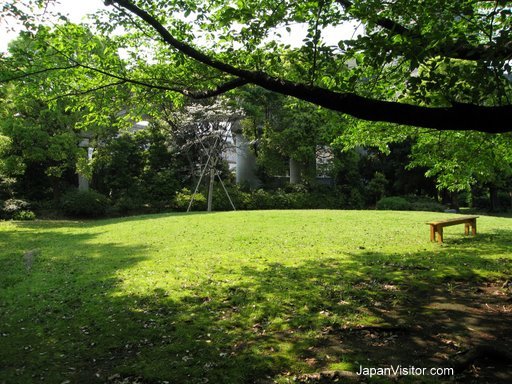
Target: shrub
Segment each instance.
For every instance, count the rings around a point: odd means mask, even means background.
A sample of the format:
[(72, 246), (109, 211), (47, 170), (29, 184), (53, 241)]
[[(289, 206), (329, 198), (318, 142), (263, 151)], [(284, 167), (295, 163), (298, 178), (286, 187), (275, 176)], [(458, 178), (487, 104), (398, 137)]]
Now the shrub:
[(310, 190), (309, 189), (306, 185), (302, 184), (288, 184), (284, 186), (284, 189), (286, 193), (306, 193)]
[(115, 202), (114, 207), (118, 212), (123, 214), (135, 211), (140, 209), (143, 207), (143, 203), (138, 199), (128, 196), (122, 196)]
[[(183, 188), (181, 191), (177, 192), (172, 202), (172, 206), (175, 210), (182, 211), (186, 211), (191, 200), (192, 196), (192, 192), (187, 188)], [(191, 208), (193, 210), (206, 210), (207, 204), (207, 200), (205, 196), (201, 193), (196, 193), (194, 197), (194, 201)]]
[(109, 199), (105, 196), (95, 191), (90, 190), (88, 191), (70, 191), (63, 196), (61, 200), (61, 208), (66, 215), (73, 217), (86, 218), (103, 216), (106, 212), (109, 205)]
[(365, 205), (364, 204), (364, 199), (361, 193), (358, 189), (351, 189), (349, 194), (345, 197), (345, 207), (349, 209), (363, 209)]
[(258, 189), (252, 193), (252, 197), (253, 205), (254, 209), (271, 209), (275, 208), (271, 193), (267, 192), (262, 189)]
[(37, 219), (35, 213), (29, 210), (23, 210), (16, 212), (13, 216), (13, 220), (28, 221)]
[(404, 197), (411, 205), (411, 210), (416, 211), (429, 211), (440, 212), (445, 211), (446, 207), (439, 203), (434, 199), (430, 197), (422, 196), (409, 195)]
[(18, 199), (12, 198), (2, 202), (0, 200), (0, 218), (5, 219), (12, 219), (18, 213), (22, 211), (28, 211), (30, 207), (30, 203), (22, 199)]
[(2, 211), (4, 216), (9, 219), (13, 217), (16, 213), (21, 211), (26, 210), (30, 207), (30, 203), (25, 200), (12, 198), (7, 200), (3, 203)]
[(396, 210), (400, 211), (407, 210), (411, 210), (412, 204), (404, 198), (397, 196), (391, 197), (385, 197), (381, 199), (377, 202), (376, 207), (379, 210)]
[[(360, 208), (362, 205), (362, 198), (358, 191), (353, 192), (348, 198), (345, 198), (342, 193), (331, 188), (319, 191), (308, 192), (304, 191), (304, 187), (299, 187), (295, 190), (289, 186), (285, 189), (278, 189), (272, 192), (261, 189), (256, 190), (251, 193), (242, 191), (238, 186), (226, 186), (231, 199), (237, 210), (256, 210), (279, 209), (338, 209), (345, 208), (350, 201), (350, 208)], [(223, 189), (220, 185), (215, 187), (213, 197), (213, 211), (231, 211), (232, 207)], [(177, 193), (172, 205), (175, 210), (182, 211), (186, 210), (190, 201), (191, 193), (188, 189), (184, 189)], [(206, 197), (201, 194), (197, 194), (193, 206), (195, 210), (202, 210), (206, 209)]]
[(346, 208), (346, 201), (345, 197), (341, 194), (337, 192), (333, 192), (329, 193), (312, 193), (307, 196), (307, 202), (304, 208), (317, 209), (337, 209)]
[(388, 182), (384, 175), (380, 172), (375, 172), (374, 177), (371, 179), (366, 188), (366, 195), (368, 203), (373, 204), (384, 196), (384, 195)]
[[(254, 205), (252, 199), (251, 193), (245, 192), (237, 186), (228, 186), (227, 184), (226, 188), (233, 203), (235, 207), (235, 209), (239, 210), (254, 209)], [(217, 186), (214, 190), (213, 201), (213, 209), (216, 211), (230, 211), (233, 209), (228, 199), (224, 190), (221, 186)]]

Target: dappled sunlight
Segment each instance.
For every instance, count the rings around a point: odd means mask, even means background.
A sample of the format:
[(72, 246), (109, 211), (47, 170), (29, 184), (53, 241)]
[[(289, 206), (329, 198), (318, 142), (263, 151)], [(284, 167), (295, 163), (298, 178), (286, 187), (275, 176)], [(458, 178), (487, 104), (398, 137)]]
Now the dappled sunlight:
[[(428, 242), (428, 227), (424, 224), (433, 213), (399, 213), (400, 224), (388, 212), (285, 211), (281, 212), (240, 212), (210, 215), (162, 215), (82, 223), (50, 222), (47, 228), (42, 221), (28, 224), (1, 223), (0, 242), (5, 250), (0, 257), (2, 342), (5, 347), (0, 356), (7, 364), (7, 377), (28, 381), (35, 372), (49, 382), (104, 382), (110, 377), (173, 382), (215, 382), (252, 383), (261, 380), (284, 382), (287, 377), (330, 369), (358, 367), (356, 362), (447, 365), (447, 358), (468, 346), (471, 340), (509, 342), (503, 331), (510, 320), (501, 302), (507, 297), (495, 295), (481, 284), (512, 275), (510, 247), (512, 224), (508, 219), (483, 218), (475, 239), (457, 232), (449, 233), (443, 245)], [(29, 250), (38, 250), (29, 270), (24, 262), (23, 254)], [(21, 361), (31, 361), (28, 369)], [(403, 237), (400, 243), (393, 236)]]

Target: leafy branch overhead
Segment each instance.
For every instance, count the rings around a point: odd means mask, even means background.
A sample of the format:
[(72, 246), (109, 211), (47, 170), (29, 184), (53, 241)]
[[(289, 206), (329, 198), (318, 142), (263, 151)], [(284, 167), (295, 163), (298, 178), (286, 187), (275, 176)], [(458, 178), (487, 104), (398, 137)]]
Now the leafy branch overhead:
[[(468, 1), (459, 6), (450, 5), (446, 2), (436, 1), (406, 9), (411, 1), (401, 1), (385, 7), (381, 13), (372, 3), (358, 2), (358, 8), (350, 1), (337, 1), (347, 13), (337, 12), (338, 21), (351, 18), (351, 14), (367, 24), (368, 35), (351, 43), (354, 49), (359, 49), (367, 56), (363, 59), (378, 61), (382, 55), (393, 55), (385, 60), (390, 66), (402, 58), (410, 62), (412, 70), (424, 64), (425, 58), (445, 56), (446, 60), (463, 59), (481, 62), (478, 72), (486, 72), (497, 84), (499, 91), (506, 95), (511, 89), (502, 72), (496, 80), (494, 70), (504, 71), (509, 68), (510, 46), (508, 39), (509, 13), (508, 2), (492, 4), (488, 2)], [(270, 90), (308, 101), (324, 107), (370, 121), (381, 121), (446, 130), (476, 130), (488, 132), (503, 132), (511, 129), (507, 121), (507, 116), (512, 110), (510, 103), (497, 103), (486, 98), (470, 103), (461, 103), (455, 99), (446, 105), (415, 105), (397, 100), (407, 89), (398, 90), (389, 101), (372, 95), (361, 95), (355, 92), (344, 91), (343, 84), (337, 87), (327, 87), (322, 84), (308, 84), (300, 79), (290, 80), (286, 73), (282, 76), (273, 76), (268, 68), (250, 68), (232, 64), (228, 59), (222, 60), (214, 53), (206, 53), (196, 48), (190, 43), (177, 39), (159, 19), (130, 0), (114, 0), (108, 2), (130, 12), (152, 27), (166, 44), (190, 58), (217, 70)], [(300, 6), (286, 3), (288, 14), (282, 14), (282, 20), (268, 20), (269, 27), (280, 22), (287, 23)], [(239, 21), (251, 23), (250, 15), (245, 21), (240, 15), (245, 15), (243, 10), (256, 5), (238, 4), (240, 13), (232, 13), (232, 23)], [(392, 16), (405, 21), (410, 12), (410, 24), (414, 23), (416, 31), (392, 20)], [(334, 61), (343, 60), (343, 52), (326, 51)], [(369, 46), (383, 37), (387, 39), (372, 51)], [(279, 4), (269, 1), (263, 3), (262, 7), (282, 6), (283, 1)], [(215, 1), (211, 7), (224, 12), (231, 8), (221, 7)], [(311, 3), (311, 8), (325, 6), (326, 2), (319, 1)], [(304, 22), (311, 22), (312, 12), (304, 17)], [(446, 24), (450, 33), (436, 28)], [(325, 23), (335, 24), (337, 18), (330, 14), (331, 21)], [(334, 8), (337, 4), (331, 3), (329, 7)], [(476, 41), (475, 45), (471, 46), (471, 41)]]
[[(512, 131), (508, 119), (512, 112), (510, 75), (512, 52), (510, 34), (512, 2), (467, 0), (456, 2), (437, 0), (425, 2), (402, 0), (391, 2), (336, 0), (321, 0), (302, 2), (285, 0), (245, 1), (224, 2), (219, 0), (179, 1), (106, 0), (108, 8), (96, 17), (96, 28), (112, 45), (111, 49), (123, 52), (129, 57), (122, 66), (67, 52), (65, 45), (56, 47), (67, 60), (60, 67), (79, 67), (81, 71), (95, 72), (107, 78), (104, 82), (79, 91), (76, 95), (97, 89), (130, 85), (169, 95), (176, 92), (192, 98), (205, 98), (222, 94), (248, 84), (302, 100), (367, 121), (376, 121), (441, 130), (472, 130), (495, 133)], [(285, 34), (296, 34), (300, 29), (306, 33), (301, 47), (292, 47), (279, 37)], [(23, 73), (16, 72), (4, 78), (4, 82), (20, 78), (37, 71), (49, 71), (53, 68), (25, 69)], [(328, 44), (325, 39), (328, 30), (330, 34), (339, 34), (338, 45)], [(355, 30), (352, 38), (341, 32), (348, 25)]]

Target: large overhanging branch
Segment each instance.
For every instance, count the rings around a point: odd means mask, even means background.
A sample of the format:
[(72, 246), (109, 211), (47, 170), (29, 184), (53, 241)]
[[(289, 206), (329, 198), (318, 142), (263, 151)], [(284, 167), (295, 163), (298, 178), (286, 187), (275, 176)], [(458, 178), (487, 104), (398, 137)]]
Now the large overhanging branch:
[[(453, 43), (440, 45), (435, 48), (430, 50), (431, 56), (441, 56), (456, 59), (476, 61), (487, 60), (508, 60), (512, 59), (512, 41), (497, 47), (489, 44), (472, 45), (463, 41), (454, 41)], [(372, 21), (377, 25), (386, 30), (392, 35), (399, 35), (408, 38), (413, 39), (415, 43), (421, 46), (426, 46), (425, 42), (426, 38), (419, 33), (408, 28), (386, 17), (379, 17)], [(351, 0), (336, 0), (336, 2), (343, 6), (347, 12), (354, 6)]]
[(364, 120), (388, 122), (413, 126), (443, 130), (475, 130), (485, 132), (496, 133), (512, 131), (512, 125), (508, 122), (512, 112), (512, 105), (492, 107), (469, 104), (457, 104), (450, 107), (438, 108), (432, 108), (366, 98), (352, 93), (341, 93), (318, 87), (295, 83), (282, 79), (272, 77), (262, 72), (251, 71), (235, 67), (209, 56), (189, 45), (174, 38), (168, 30), (157, 20), (146, 12), (127, 0), (107, 0), (106, 5), (116, 3), (139, 17), (145, 22), (154, 28), (165, 42), (170, 46), (197, 61), (213, 68), (269, 90), (301, 99), (332, 110), (342, 112)]

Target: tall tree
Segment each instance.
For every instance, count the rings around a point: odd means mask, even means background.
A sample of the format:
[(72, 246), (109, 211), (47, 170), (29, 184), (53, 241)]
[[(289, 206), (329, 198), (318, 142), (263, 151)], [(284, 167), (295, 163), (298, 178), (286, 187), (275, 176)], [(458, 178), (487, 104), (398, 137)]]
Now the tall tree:
[(127, 93), (116, 90), (115, 97), (110, 88), (103, 85), (103, 81), (110, 78), (98, 72), (88, 73), (65, 58), (62, 51), (78, 60), (101, 58), (115, 64), (117, 55), (115, 51), (110, 51), (106, 41), (95, 37), (84, 27), (71, 24), (66, 24), (54, 29), (40, 26), (34, 34), (24, 33), (9, 45), (9, 52), (0, 63), (0, 77), (7, 77), (17, 73), (17, 81), (0, 85), (0, 134), (8, 138), (7, 144), (2, 146), (2, 174), (16, 177), (21, 191), (33, 193), (38, 198), (47, 191), (56, 196), (63, 187), (62, 180), (72, 183), (76, 180), (75, 172), (89, 173), (86, 150), (78, 145), (85, 137), (96, 138), (112, 130), (117, 131), (118, 115), (127, 98)]

